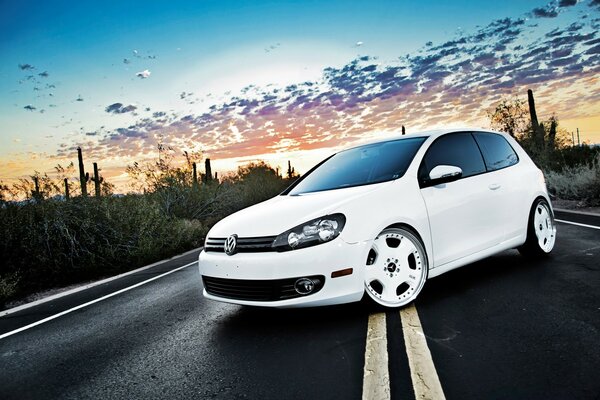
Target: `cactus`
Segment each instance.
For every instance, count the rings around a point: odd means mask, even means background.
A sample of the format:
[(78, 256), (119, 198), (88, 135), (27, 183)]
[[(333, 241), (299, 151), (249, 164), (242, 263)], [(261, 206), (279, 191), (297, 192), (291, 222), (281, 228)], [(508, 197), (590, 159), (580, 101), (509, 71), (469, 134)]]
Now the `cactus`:
[(79, 172), (81, 188), (81, 192), (83, 197), (87, 197), (87, 182), (89, 178), (89, 173), (87, 174), (85, 173), (84, 168), (82, 153), (82, 151), (81, 147), (77, 147), (78, 156), (79, 168)]
[(39, 177), (37, 176), (33, 176), (32, 178), (34, 182), (34, 189), (32, 193), (32, 197), (37, 201), (41, 200), (42, 197), (40, 192), (39, 181)]
[(193, 187), (197, 187), (198, 186), (197, 173), (197, 166), (195, 162), (193, 162), (192, 165), (192, 185)]
[(533, 93), (531, 89), (528, 89), (528, 102), (531, 120), (532, 137), (535, 145), (540, 152), (544, 150), (545, 129), (543, 125), (538, 122), (537, 114), (535, 104)]
[(209, 158), (208, 157), (205, 161), (205, 182), (208, 183), (212, 180), (212, 176), (211, 163)]
[(218, 174), (219, 173), (215, 172), (214, 179), (217, 183), (218, 181)]
[(537, 132), (539, 125), (537, 115), (533, 93), (531, 89), (528, 89), (527, 94), (528, 92), (528, 102), (530, 114), (532, 129), (534, 133)]
[(406, 126), (402, 125), (402, 135), (405, 135), (406, 133), (405, 127)]
[(555, 148), (555, 141), (557, 125), (556, 117), (552, 117), (551, 119), (551, 123), (549, 132), (547, 145), (546, 147), (549, 152), (553, 152)]
[(103, 179), (99, 176), (98, 167), (97, 163), (95, 161), (93, 164), (94, 172), (94, 174), (93, 179), (95, 187), (95, 195), (98, 199), (101, 195), (101, 184)]
[(68, 178), (64, 178), (65, 194), (65, 198), (67, 201), (70, 197), (69, 188)]
[(291, 161), (289, 159), (288, 161), (288, 167), (287, 174), (287, 178), (290, 179), (293, 177), (293, 169), (291, 165)]

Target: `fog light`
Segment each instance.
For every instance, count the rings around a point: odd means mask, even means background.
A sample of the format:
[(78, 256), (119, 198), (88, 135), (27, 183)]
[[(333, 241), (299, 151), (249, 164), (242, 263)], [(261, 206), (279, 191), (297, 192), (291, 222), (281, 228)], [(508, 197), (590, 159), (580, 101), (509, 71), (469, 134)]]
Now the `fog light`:
[(295, 281), (294, 287), (297, 293), (302, 295), (306, 295), (311, 293), (314, 289), (315, 287), (315, 283), (313, 280), (306, 278), (301, 278)]

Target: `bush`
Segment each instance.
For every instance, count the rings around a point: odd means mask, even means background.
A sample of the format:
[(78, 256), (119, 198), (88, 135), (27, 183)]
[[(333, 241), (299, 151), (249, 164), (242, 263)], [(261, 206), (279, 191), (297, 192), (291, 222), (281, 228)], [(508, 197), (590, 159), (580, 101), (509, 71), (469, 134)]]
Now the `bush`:
[(221, 183), (216, 182), (200, 185), (192, 185), (181, 180), (174, 180), (146, 194), (131, 194), (123, 197), (83, 198), (79, 197), (66, 201), (45, 200), (37, 202), (5, 203), (0, 206), (0, 260), (0, 307), (8, 300), (23, 296), (37, 291), (104, 277), (127, 271), (202, 245), (205, 236), (211, 226), (220, 219), (233, 212), (274, 196), (290, 184), (265, 163), (254, 163), (239, 169), (237, 174), (230, 176)]
[(561, 170), (557, 171), (546, 171), (545, 175), (548, 188), (551, 194), (561, 199), (582, 201), (586, 206), (600, 206), (600, 155), (597, 155), (595, 161), (590, 164), (581, 164), (570, 167), (565, 167)]
[(2, 286), (0, 290), (0, 302), (16, 296), (39, 290), (106, 276), (134, 268), (200, 245), (207, 229), (201, 222), (173, 218), (161, 212), (156, 202), (146, 196), (127, 196), (122, 198), (83, 199), (79, 198), (66, 202), (47, 201), (22, 205), (7, 204), (0, 212), (0, 234), (3, 238), (0, 248)]

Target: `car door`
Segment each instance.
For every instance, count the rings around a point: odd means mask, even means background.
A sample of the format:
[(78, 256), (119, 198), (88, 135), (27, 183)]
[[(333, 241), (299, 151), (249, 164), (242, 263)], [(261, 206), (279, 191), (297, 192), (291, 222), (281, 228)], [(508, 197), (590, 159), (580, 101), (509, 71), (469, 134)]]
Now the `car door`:
[[(456, 132), (439, 137), (429, 147), (421, 163), (419, 170), (419, 181), (422, 195), (428, 212), (433, 249), (434, 264), (436, 267), (491, 247), (502, 240), (504, 231), (502, 217), (498, 211), (501, 207), (501, 200), (496, 191), (493, 180), (487, 172), (481, 152), (475, 140), (470, 132)], [(430, 170), (439, 165), (452, 165), (462, 168), (462, 177), (456, 181), (430, 186), (426, 183)]]
[(517, 168), (510, 168), (516, 165), (519, 161), (517, 154), (504, 137), (500, 134), (488, 132), (474, 132), (473, 135), (481, 151), (490, 179), (490, 185), (495, 188), (496, 195), (501, 205), (497, 210), (497, 213), (501, 214), (504, 227), (503, 240), (509, 240), (523, 233), (523, 222), (516, 211), (522, 209), (527, 202), (528, 194), (523, 189), (527, 184), (521, 180), (525, 177), (519, 176)]

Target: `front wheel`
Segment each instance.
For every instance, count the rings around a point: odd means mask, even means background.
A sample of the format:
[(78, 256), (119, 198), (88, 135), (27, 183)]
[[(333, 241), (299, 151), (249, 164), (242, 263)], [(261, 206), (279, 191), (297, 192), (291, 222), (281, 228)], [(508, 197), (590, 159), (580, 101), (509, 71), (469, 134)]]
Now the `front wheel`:
[(541, 198), (536, 200), (533, 205), (530, 213), (527, 231), (527, 238), (525, 243), (517, 249), (524, 255), (529, 256), (541, 256), (549, 254), (552, 250), (554, 246), (556, 238), (556, 227), (553, 214), (548, 203), (545, 199)]
[(381, 232), (375, 239), (367, 260), (367, 264), (365, 268), (365, 289), (371, 299), (380, 305), (387, 307), (401, 307), (413, 301), (420, 292), (427, 278), (428, 264), (426, 253), (420, 240), (409, 230), (401, 228), (388, 228)]

